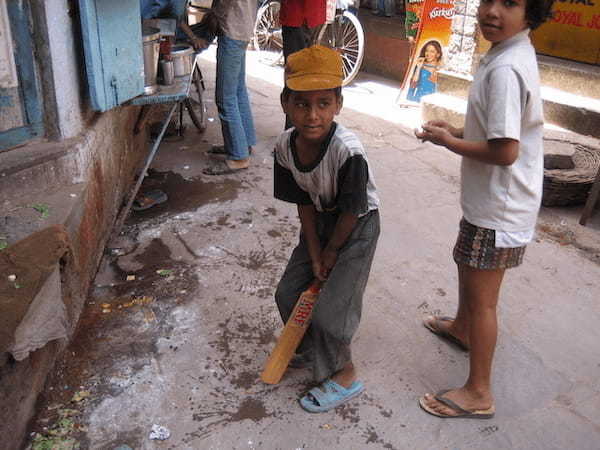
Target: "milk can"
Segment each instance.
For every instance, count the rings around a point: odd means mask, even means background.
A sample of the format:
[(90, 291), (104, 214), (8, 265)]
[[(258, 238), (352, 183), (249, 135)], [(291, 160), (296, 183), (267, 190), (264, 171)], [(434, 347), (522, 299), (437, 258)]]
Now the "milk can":
[(160, 37), (159, 29), (147, 26), (142, 26), (144, 73), (144, 94), (149, 95), (155, 93), (157, 89), (157, 75), (159, 55)]

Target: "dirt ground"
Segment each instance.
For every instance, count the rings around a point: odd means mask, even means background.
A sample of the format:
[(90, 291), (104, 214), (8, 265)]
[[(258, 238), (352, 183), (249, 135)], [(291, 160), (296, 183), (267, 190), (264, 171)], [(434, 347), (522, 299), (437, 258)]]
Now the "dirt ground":
[[(282, 69), (264, 66), (249, 52), (248, 81), (259, 139), (248, 171), (224, 177), (207, 177), (200, 172), (210, 159), (204, 151), (221, 140), (213, 98), (214, 60), (210, 51), (201, 60), (207, 84), (209, 119), (207, 132), (199, 135), (188, 122), (184, 140), (163, 143), (142, 189), (163, 189), (169, 201), (145, 211), (131, 213), (120, 236), (114, 236), (101, 264), (75, 336), (46, 386), (31, 428), (30, 444), (39, 449), (44, 441), (92, 449), (349, 449), (460, 448), (595, 449), (600, 441), (599, 329), (600, 311), (600, 212), (583, 228), (576, 223), (581, 208), (543, 209), (537, 239), (528, 250), (525, 265), (507, 276), (499, 310), (500, 336), (495, 365), (496, 418), (489, 421), (442, 421), (420, 411), (416, 399), (425, 392), (459, 385), (465, 379), (468, 357), (425, 331), (420, 322), (425, 313), (455, 311), (456, 275), (450, 254), (460, 214), (458, 203), (459, 158), (413, 138), (411, 130), (418, 121), (418, 111), (394, 108), (395, 83), (364, 74), (345, 92), (345, 108), (339, 120), (357, 132), (367, 148), (382, 202), (383, 230), (365, 299), (365, 312), (353, 347), (359, 372), (367, 387), (365, 394), (327, 414), (311, 415), (300, 409), (296, 399), (311, 384), (308, 371), (290, 369), (279, 386), (262, 385), (258, 376), (281, 325), (273, 300), (274, 289), (300, 231), (294, 206), (272, 199), (272, 146), (284, 123), (278, 101)], [(163, 441), (148, 439), (154, 424), (168, 428), (171, 437)]]

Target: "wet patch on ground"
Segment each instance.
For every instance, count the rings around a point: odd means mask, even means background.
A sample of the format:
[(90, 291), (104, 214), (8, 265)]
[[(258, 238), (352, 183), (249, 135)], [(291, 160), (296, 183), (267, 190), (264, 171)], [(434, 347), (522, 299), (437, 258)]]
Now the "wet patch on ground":
[(234, 200), (242, 186), (242, 181), (229, 179), (210, 182), (201, 177), (184, 178), (181, 174), (173, 172), (164, 172), (149, 170), (148, 176), (144, 180), (139, 190), (141, 194), (152, 190), (159, 189), (167, 194), (168, 201), (143, 211), (132, 211), (127, 220), (128, 225), (165, 215), (172, 215), (187, 211), (191, 211), (208, 204)]

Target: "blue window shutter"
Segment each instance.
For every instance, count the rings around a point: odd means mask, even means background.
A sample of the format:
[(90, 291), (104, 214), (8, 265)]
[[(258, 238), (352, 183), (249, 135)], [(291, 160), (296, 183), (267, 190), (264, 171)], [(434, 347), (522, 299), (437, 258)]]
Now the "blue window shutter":
[(92, 107), (98, 111), (106, 111), (130, 99), (143, 93), (144, 81), (141, 28), (140, 0), (79, 0), (82, 32), (87, 76)]

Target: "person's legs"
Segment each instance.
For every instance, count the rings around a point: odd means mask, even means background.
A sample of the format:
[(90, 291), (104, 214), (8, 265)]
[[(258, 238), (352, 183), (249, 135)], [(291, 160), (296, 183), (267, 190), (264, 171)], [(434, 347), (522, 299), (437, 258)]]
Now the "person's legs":
[(307, 47), (309, 43), (309, 34), (306, 27), (300, 27), (282, 26), (283, 53), (286, 61), (288, 56), (293, 53)]
[(217, 69), (215, 99), (218, 108), (225, 148), (231, 160), (245, 160), (249, 157), (246, 135), (240, 113), (238, 101), (238, 84), (243, 61), (245, 57), (245, 42), (233, 40), (221, 34), (218, 38), (217, 57)]
[(393, 16), (395, 12), (395, 0), (384, 0), (384, 14), (389, 17)]
[[(456, 317), (468, 317), (468, 322), (470, 350), (470, 367), (469, 376), (463, 388), (447, 391), (443, 397), (450, 400), (466, 410), (484, 410), (493, 406), (493, 398), (491, 390), (491, 370), (497, 335), (497, 322), (496, 309), (501, 285), (505, 270), (501, 269), (488, 270), (471, 268), (465, 265), (459, 264), (459, 289), (463, 303)], [(432, 394), (426, 394), (424, 400), (427, 406), (438, 413), (445, 415), (457, 415), (457, 411), (436, 400)]]
[[(305, 48), (309, 45), (309, 41), (310, 31), (305, 27), (300, 27), (282, 26), (282, 33), (283, 47), (284, 61), (287, 61), (287, 57), (291, 54)], [(288, 116), (286, 114), (284, 129), (287, 129), (293, 126)]]
[(250, 147), (256, 144), (256, 136), (252, 113), (245, 80), (245, 63), (246, 55), (244, 51), (244, 55), (241, 62), (241, 66), (239, 76), (237, 93), (238, 105), (243, 128), (245, 133), (247, 145)]
[[(340, 250), (337, 260), (319, 295), (319, 299), (314, 307), (312, 322), (309, 332), (313, 347), (314, 355), (313, 378), (318, 382), (331, 378), (344, 387), (349, 387), (356, 378), (350, 347), (351, 341), (359, 325), (362, 309), (362, 299), (367, 282), (380, 230), (379, 216), (377, 210), (360, 219), (347, 242)], [(321, 234), (329, 237), (336, 220), (333, 220), (326, 226), (330, 229)]]
[(465, 266), (458, 264), (458, 278), (459, 282), (458, 289), (458, 305), (457, 312), (453, 320), (445, 317), (441, 318), (438, 316), (428, 316), (424, 321), (430, 330), (437, 330), (437, 334), (442, 336), (449, 335), (457, 339), (463, 345), (465, 350), (469, 349), (470, 337), (469, 339), (471, 319), (469, 308), (467, 307), (465, 289)]

